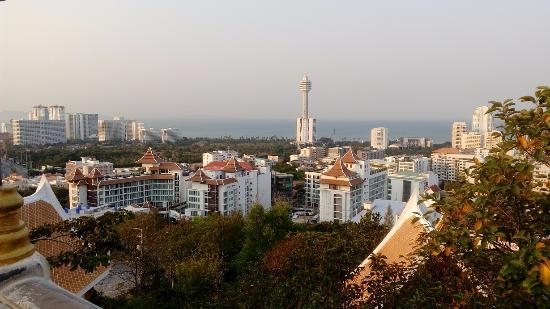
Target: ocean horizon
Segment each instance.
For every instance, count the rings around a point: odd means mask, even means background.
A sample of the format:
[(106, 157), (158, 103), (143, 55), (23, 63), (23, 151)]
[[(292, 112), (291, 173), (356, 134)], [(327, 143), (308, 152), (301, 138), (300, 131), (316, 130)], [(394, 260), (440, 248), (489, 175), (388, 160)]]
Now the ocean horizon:
[[(206, 137), (210, 138), (225, 137), (237, 138), (246, 137), (264, 137), (295, 138), (296, 132), (296, 121), (289, 119), (223, 119), (194, 118), (190, 119), (141, 119), (146, 128), (152, 128), (156, 129), (167, 128), (177, 128), (184, 137)], [(452, 121), (448, 120), (317, 120), (317, 138), (326, 137), (339, 141), (370, 141), (370, 129), (377, 127), (388, 127), (390, 140), (395, 140), (400, 137), (428, 137), (433, 139), (434, 143), (443, 143), (450, 140)]]

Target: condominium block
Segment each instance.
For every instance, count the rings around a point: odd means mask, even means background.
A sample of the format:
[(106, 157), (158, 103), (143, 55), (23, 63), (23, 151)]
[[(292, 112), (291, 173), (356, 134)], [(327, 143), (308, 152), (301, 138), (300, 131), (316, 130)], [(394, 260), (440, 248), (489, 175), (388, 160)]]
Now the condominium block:
[(387, 128), (383, 127), (379, 127), (371, 129), (371, 147), (377, 149), (385, 149), (388, 147), (389, 141), (389, 131)]
[(91, 138), (97, 138), (98, 134), (98, 114), (92, 114), (75, 113), (67, 115), (67, 121), (66, 125), (67, 129), (67, 139), (72, 140), (85, 140)]

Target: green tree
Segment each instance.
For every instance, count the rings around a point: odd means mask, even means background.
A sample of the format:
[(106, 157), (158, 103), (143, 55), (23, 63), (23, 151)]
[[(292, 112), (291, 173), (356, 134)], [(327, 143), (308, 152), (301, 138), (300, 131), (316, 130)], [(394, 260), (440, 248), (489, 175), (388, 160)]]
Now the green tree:
[(115, 213), (109, 212), (98, 218), (87, 216), (80, 217), (76, 219), (64, 221), (54, 224), (50, 224), (38, 227), (32, 230), (30, 234), (31, 241), (35, 243), (41, 240), (56, 241), (72, 244), (72, 250), (64, 251), (60, 252), (57, 256), (49, 257), (48, 262), (54, 267), (65, 265), (70, 265), (73, 270), (79, 267), (90, 272), (100, 265), (107, 266), (110, 261), (112, 251), (122, 248), (123, 244), (115, 226), (122, 223), (132, 217), (132, 213), (122, 212)]
[[(476, 165), (468, 172), (468, 179), (447, 189), (449, 193), (434, 204), (435, 209), (443, 215), (437, 229), (424, 236), (424, 244), (418, 253), (422, 258), (413, 259), (414, 276), (386, 278), (384, 283), (405, 288), (413, 282), (418, 285), (413, 289), (401, 288), (399, 303), (378, 302), (377, 306), (415, 306), (423, 299), (439, 299), (442, 306), (547, 307), (550, 300), (550, 201), (547, 191), (549, 184), (548, 179), (541, 181), (536, 180), (533, 173), (536, 166), (550, 166), (550, 114), (549, 109), (550, 87), (539, 87), (533, 96), (522, 97), (518, 106), (513, 100), (493, 102), (489, 111), (504, 122), (499, 133), (503, 140), (483, 162), (476, 161)], [(390, 291), (376, 289), (375, 278), (365, 284), (372, 290), (370, 302), (374, 296), (384, 300), (391, 299)], [(390, 267), (379, 264), (379, 272)], [(431, 278), (427, 282), (420, 278)]]
[(383, 224), (387, 227), (391, 229), (395, 222), (393, 211), (391, 207), (392, 206), (388, 204), (384, 217), (384, 222)]

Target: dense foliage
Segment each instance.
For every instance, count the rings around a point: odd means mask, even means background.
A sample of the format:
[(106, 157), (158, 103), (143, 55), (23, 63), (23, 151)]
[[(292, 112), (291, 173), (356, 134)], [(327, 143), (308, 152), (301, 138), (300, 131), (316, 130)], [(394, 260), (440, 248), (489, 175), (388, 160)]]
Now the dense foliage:
[(83, 268), (89, 271), (100, 265), (119, 263), (130, 279), (131, 291), (114, 300), (99, 295), (93, 300), (104, 308), (133, 308), (139, 304), (139, 308), (208, 308), (231, 307), (251, 308), (268, 307), (289, 307), (310, 308), (347, 306), (358, 296), (356, 288), (345, 284), (359, 263), (371, 252), (387, 231), (387, 227), (379, 223), (380, 217), (369, 214), (359, 223), (303, 225), (291, 223), (288, 204), (278, 203), (267, 211), (260, 205), (253, 205), (245, 219), (239, 214), (227, 216), (213, 215), (192, 220), (184, 220), (176, 224), (169, 224), (154, 213), (132, 217), (124, 213), (109, 214), (98, 218), (85, 217), (55, 225), (49, 225), (36, 229), (32, 233), (33, 241), (44, 239), (58, 239), (69, 236), (76, 245), (74, 250), (49, 259), (53, 266), (64, 265)]
[(70, 160), (79, 160), (84, 156), (91, 156), (103, 161), (112, 162), (115, 167), (124, 167), (137, 166), (136, 162), (144, 153), (147, 147), (151, 146), (165, 159), (176, 162), (193, 163), (202, 163), (202, 153), (210, 151), (230, 149), (235, 150), (242, 154), (253, 154), (259, 157), (267, 157), (267, 155), (277, 155), (286, 157), (296, 152), (296, 147), (285, 139), (262, 139), (258, 138), (228, 139), (185, 138), (173, 143), (165, 143), (148, 144), (123, 142), (113, 143), (100, 143), (96, 142), (72, 144), (53, 146), (9, 146), (7, 150), (11, 157), (19, 158), (17, 154), (25, 153), (22, 159), (32, 161), (32, 166), (57, 166), (64, 167), (66, 162)]
[(447, 188), (449, 194), (438, 200), (434, 206), (443, 215), (437, 229), (423, 237), (425, 244), (417, 253), (421, 258), (411, 258), (410, 263), (388, 264), (382, 259), (377, 259), (373, 265), (374, 272), (365, 284), (370, 294), (368, 304), (389, 307), (423, 307), (427, 306), (452, 307), (547, 307), (550, 302), (550, 201), (548, 194), (549, 180), (537, 181), (534, 177), (535, 166), (550, 165), (550, 88), (540, 87), (534, 95), (520, 98), (520, 107), (514, 101), (492, 102), (491, 112), (504, 123), (499, 132), (503, 140), (482, 163), (478, 161), (468, 174), (468, 179)]

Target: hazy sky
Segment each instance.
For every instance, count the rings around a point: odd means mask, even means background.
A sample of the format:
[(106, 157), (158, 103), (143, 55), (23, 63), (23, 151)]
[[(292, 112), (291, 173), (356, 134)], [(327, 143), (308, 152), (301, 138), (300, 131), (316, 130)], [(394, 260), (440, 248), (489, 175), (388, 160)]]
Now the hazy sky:
[(116, 0), (8, 0), (0, 3), (0, 110), (29, 111), (32, 105), (65, 104), (67, 112), (93, 112), (137, 118), (211, 117), (244, 118), (296, 118), (300, 113), (300, 96), (297, 85), (304, 72), (308, 72), (313, 84), (310, 96), (310, 114), (320, 119), (432, 119), (436, 118), (470, 120), (473, 108), (493, 99), (515, 98), (532, 92), (536, 86), (550, 83), (550, 1), (364, 1), (294, 1)]

